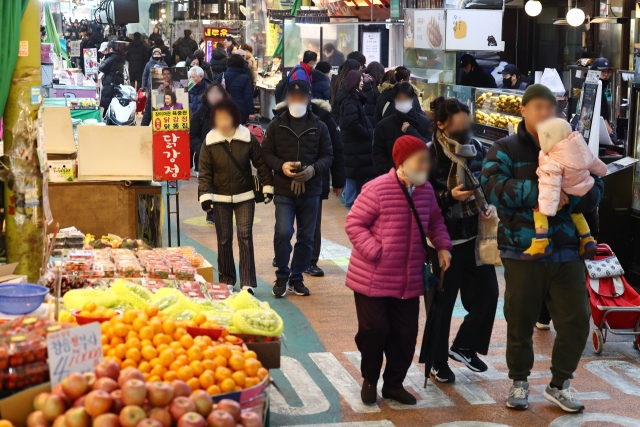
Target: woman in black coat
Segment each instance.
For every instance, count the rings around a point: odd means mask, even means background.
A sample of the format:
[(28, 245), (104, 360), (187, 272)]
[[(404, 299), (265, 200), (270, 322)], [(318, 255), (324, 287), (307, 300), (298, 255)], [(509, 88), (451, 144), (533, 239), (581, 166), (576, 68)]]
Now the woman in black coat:
[(380, 94), (377, 99), (374, 117), (377, 122), (394, 114), (395, 108), (391, 91), (396, 83), (407, 82), (412, 85), (416, 94), (413, 100), (413, 107), (416, 113), (421, 115), (425, 115), (419, 100), (419, 89), (410, 83), (411, 71), (402, 65), (393, 70), (388, 71), (383, 75), (379, 90)]
[(379, 92), (378, 88), (385, 71), (384, 67), (378, 62), (373, 61), (369, 64), (363, 72), (364, 83), (363, 87), (363, 91), (367, 99), (367, 100), (364, 106), (371, 125), (375, 128), (378, 121), (375, 118), (375, 112), (377, 100), (379, 96)]
[(346, 185), (344, 190), (345, 206), (352, 206), (363, 185), (376, 175), (373, 165), (372, 152), (371, 146), (373, 137), (373, 127), (370, 123), (364, 108), (366, 97), (362, 91), (364, 83), (361, 71), (351, 70), (345, 77), (342, 82), (338, 98), (340, 106), (340, 115), (339, 127), (344, 149), (346, 180)]
[(234, 54), (229, 58), (227, 71), (219, 75), (216, 81), (222, 84), (224, 80), (225, 89), (236, 103), (240, 111), (242, 123), (246, 123), (255, 112), (255, 108), (253, 100), (253, 93), (251, 77), (245, 71), (245, 61), (240, 55)]
[(381, 120), (375, 127), (373, 147), (372, 152), (374, 165), (377, 175), (387, 174), (391, 168), (396, 167), (392, 156), (393, 146), (398, 138), (403, 135), (410, 135), (422, 140), (427, 144), (431, 141), (432, 136), (430, 120), (426, 117), (417, 113), (413, 104), (413, 99), (417, 96), (411, 84), (404, 82), (395, 84), (391, 92), (395, 105), (395, 110), (394, 114)]
[(117, 92), (116, 86), (124, 83), (124, 66), (125, 60), (123, 44), (112, 41), (108, 43), (107, 52), (99, 67), (99, 71), (103, 74), (101, 95), (100, 106), (106, 111)]
[(330, 100), (332, 112), (332, 117), (336, 123), (340, 124), (340, 104), (346, 97), (346, 93), (341, 86), (344, 79), (348, 73), (353, 70), (359, 71), (361, 66), (359, 62), (350, 58), (349, 60), (345, 61), (338, 74), (331, 77), (330, 92), (331, 98)]

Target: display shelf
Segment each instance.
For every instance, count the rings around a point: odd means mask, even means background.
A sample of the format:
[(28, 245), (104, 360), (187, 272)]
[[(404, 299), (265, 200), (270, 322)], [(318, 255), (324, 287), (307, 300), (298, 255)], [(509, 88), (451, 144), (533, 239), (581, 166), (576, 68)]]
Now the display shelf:
[(474, 94), (474, 109), (473, 113), (474, 117), (474, 134), (495, 140), (509, 135), (509, 125), (512, 125), (514, 132), (517, 132), (517, 128), (522, 119), (520, 112), (520, 108), (522, 100), (523, 91), (496, 89), (484, 89), (476, 88)]

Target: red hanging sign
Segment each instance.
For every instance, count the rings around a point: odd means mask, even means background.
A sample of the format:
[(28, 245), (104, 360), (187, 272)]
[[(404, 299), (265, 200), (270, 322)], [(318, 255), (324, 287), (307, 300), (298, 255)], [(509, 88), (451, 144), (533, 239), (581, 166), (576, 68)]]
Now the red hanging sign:
[(161, 131), (153, 133), (154, 168), (153, 177), (155, 181), (167, 181), (186, 180), (190, 179), (190, 156), (189, 131)]

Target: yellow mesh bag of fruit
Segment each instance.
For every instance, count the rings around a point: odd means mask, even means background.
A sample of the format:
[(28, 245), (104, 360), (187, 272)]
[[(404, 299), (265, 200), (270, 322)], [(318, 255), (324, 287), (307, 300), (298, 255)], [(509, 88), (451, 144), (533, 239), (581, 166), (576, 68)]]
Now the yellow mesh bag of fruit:
[(106, 307), (113, 307), (118, 302), (118, 298), (116, 294), (110, 290), (86, 289), (69, 290), (63, 297), (64, 304), (67, 310), (81, 309), (87, 302), (92, 301), (96, 303), (96, 305)]
[(267, 309), (262, 308), (256, 309), (250, 309), (240, 310), (235, 313), (233, 317), (233, 324), (237, 331), (237, 333), (246, 334), (268, 336), (279, 336), (282, 334), (284, 325), (281, 317), (274, 311), (269, 309), (267, 304)]
[(111, 291), (117, 294), (118, 302), (128, 304), (137, 309), (142, 309), (152, 301), (152, 295), (148, 290), (143, 287), (127, 281), (126, 280), (118, 279), (112, 284)]
[(168, 296), (173, 295), (185, 295), (176, 289), (167, 287), (165, 287), (157, 290), (152, 296), (152, 301), (156, 301)]
[(249, 293), (249, 292), (245, 290), (225, 300), (229, 305), (232, 308), (236, 310), (254, 309), (261, 308), (261, 304), (259, 300)]

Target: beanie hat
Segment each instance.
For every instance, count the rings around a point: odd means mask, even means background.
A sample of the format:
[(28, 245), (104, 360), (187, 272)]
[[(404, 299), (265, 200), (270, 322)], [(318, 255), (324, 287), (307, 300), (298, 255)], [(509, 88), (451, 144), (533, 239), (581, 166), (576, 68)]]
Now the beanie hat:
[(537, 131), (539, 138), (541, 151), (546, 154), (550, 152), (556, 144), (567, 139), (572, 133), (572, 127), (566, 120), (559, 118), (552, 118), (542, 122), (537, 125)]
[(556, 97), (550, 89), (546, 86), (542, 84), (535, 84), (530, 86), (526, 89), (522, 99), (521, 105), (525, 106), (530, 100), (538, 98), (544, 98), (552, 101), (554, 105), (557, 103)]
[(160, 48), (154, 48), (152, 52), (152, 55), (156, 53), (156, 52), (162, 54), (162, 52)]
[(421, 140), (415, 137), (406, 135), (400, 137), (395, 141), (392, 152), (392, 156), (397, 169), (408, 157), (419, 151), (427, 149), (427, 145)]

